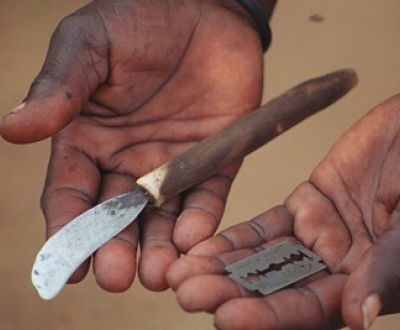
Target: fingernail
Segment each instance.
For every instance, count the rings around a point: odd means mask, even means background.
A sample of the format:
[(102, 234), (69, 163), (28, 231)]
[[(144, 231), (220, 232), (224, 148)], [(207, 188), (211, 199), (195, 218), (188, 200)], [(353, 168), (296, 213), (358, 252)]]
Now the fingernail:
[(24, 109), (24, 108), (26, 104), (27, 103), (23, 103), (19, 105), (10, 111), (9, 114), (15, 114), (19, 112)]
[(17, 113), (24, 109), (24, 108), (26, 104), (27, 103), (23, 103), (19, 105), (7, 113), (2, 117), (0, 121), (0, 125), (2, 125), (3, 124), (5, 119), (9, 116)]
[(376, 294), (372, 294), (365, 299), (362, 306), (363, 320), (363, 324), (364, 330), (366, 330), (370, 329), (370, 328), (377, 317), (382, 307), (382, 303), (378, 295)]

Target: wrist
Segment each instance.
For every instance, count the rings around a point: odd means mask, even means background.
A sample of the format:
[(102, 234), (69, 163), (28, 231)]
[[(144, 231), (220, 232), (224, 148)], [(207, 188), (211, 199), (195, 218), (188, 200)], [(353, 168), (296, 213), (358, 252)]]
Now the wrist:
[(271, 39), (271, 33), (268, 22), (271, 19), (274, 8), (278, 0), (218, 0), (219, 4), (230, 10), (239, 16), (243, 19), (249, 24), (259, 33), (263, 48), (264, 52), (268, 49)]
[(260, 9), (267, 20), (270, 21), (271, 18), (276, 4), (277, 2), (277, 0), (253, 0), (253, 1)]
[[(243, 8), (243, 6), (237, 1), (239, 0), (218, 0), (217, 2), (222, 6), (226, 7), (226, 8), (230, 9), (239, 15), (253, 21), (254, 26), (256, 26), (256, 23), (247, 10)], [(262, 13), (268, 21), (271, 19), (277, 0), (253, 0), (252, 2), (260, 9)]]
[[(249, 13), (252, 17), (256, 23), (261, 40), (264, 53), (268, 49), (271, 42), (272, 37), (271, 32), (269, 25), (269, 20), (264, 13), (268, 13), (265, 11), (271, 7), (267, 6), (260, 7), (256, 0), (237, 0), (239, 4), (245, 8)], [(261, 1), (264, 5), (270, 2), (266, 1)]]

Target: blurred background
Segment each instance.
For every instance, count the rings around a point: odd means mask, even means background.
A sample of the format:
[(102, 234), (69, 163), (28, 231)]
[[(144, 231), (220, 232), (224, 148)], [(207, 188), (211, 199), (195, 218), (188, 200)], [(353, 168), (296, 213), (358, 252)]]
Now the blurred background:
[[(307, 0), (301, 1), (279, 0), (271, 25), (274, 37), (272, 47), (265, 56), (265, 101), (298, 83), (312, 77), (342, 68), (350, 67), (358, 71), (360, 82), (356, 89), (342, 100), (321, 113), (308, 120), (247, 158), (231, 194), (222, 228), (246, 220), (279, 203), (301, 182), (305, 179), (343, 132), (372, 107), (400, 90), (400, 19), (400, 2), (396, 0), (326, 0)], [(49, 141), (23, 146), (10, 145), (0, 140), (0, 328), (5, 330), (40, 329), (87, 329), (143, 329), (147, 330), (170, 329), (213, 329), (212, 316), (205, 314), (187, 314), (180, 310), (171, 292), (153, 293), (145, 291), (138, 282), (125, 294), (108, 294), (97, 288), (91, 275), (80, 285), (67, 287), (54, 301), (45, 302), (38, 297), (30, 281), (31, 266), (44, 238), (44, 222), (38, 205), (49, 155)], [(19, 0), (0, 0), (0, 114), (3, 115), (21, 102), (31, 82), (41, 67), (51, 34), (60, 19), (88, 2), (83, 0), (43, 0), (39, 1)], [(400, 316), (380, 317), (372, 329), (399, 329)]]

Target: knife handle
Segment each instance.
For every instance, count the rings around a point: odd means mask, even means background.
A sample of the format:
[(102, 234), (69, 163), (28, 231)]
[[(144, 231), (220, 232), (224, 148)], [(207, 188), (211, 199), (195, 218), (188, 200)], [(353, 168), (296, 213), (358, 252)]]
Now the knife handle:
[(235, 122), (218, 133), (200, 142), (182, 154), (140, 178), (137, 182), (151, 197), (153, 204), (157, 206), (187, 189), (209, 178), (228, 165), (243, 158), (255, 150), (281, 134), (296, 124), (338, 100), (355, 86), (357, 82), (357, 76), (355, 70), (345, 69), (328, 74), (305, 82), (291, 89), (267, 103), (240, 120)]

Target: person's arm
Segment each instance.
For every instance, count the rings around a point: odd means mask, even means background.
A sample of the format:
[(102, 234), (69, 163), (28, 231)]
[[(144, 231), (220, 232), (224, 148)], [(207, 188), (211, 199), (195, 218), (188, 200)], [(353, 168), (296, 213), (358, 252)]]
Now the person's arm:
[(271, 43), (272, 39), (272, 33), (269, 24), (276, 5), (278, 0), (220, 0), (221, 4), (233, 11), (237, 13), (242, 17), (247, 17), (247, 18), (254, 29), (258, 31), (260, 39), (264, 52), (268, 49)]
[[(400, 312), (400, 268), (397, 263), (400, 256), (400, 167), (400, 94), (385, 101), (372, 110), (346, 132), (312, 173), (310, 179), (298, 186), (282, 205), (265, 212), (251, 220), (234, 226), (199, 244), (189, 251), (188, 255), (175, 262), (168, 271), (168, 279), (172, 288), (177, 291), (177, 297), (181, 306), (188, 311), (206, 311), (215, 313), (215, 323), (218, 329), (272, 329), (277, 330), (300, 329), (314, 330), (338, 329), (345, 325), (355, 330), (367, 330), (379, 314), (396, 313)], [(289, 288), (264, 297), (247, 291), (226, 276), (225, 266), (281, 241), (287, 241), (293, 244), (299, 242), (321, 256), (328, 269), (317, 274)]]
[[(0, 126), (0, 133), (4, 139), (16, 143), (30, 143), (52, 137), (52, 150), (41, 204), (47, 225), (47, 237), (51, 236), (72, 219), (102, 200), (133, 189), (136, 179), (256, 108), (261, 102), (263, 79), (263, 52), (254, 20), (243, 7), (235, 1), (228, 1), (240, 11), (232, 10), (220, 0), (162, 1), (134, 0), (96, 0), (62, 20), (53, 35), (43, 67), (33, 82), (23, 103), (3, 119)], [(112, 292), (123, 291), (131, 285), (136, 272), (136, 254), (140, 241), (141, 255), (138, 267), (142, 284), (153, 290), (167, 289), (165, 273), (170, 263), (197, 243), (212, 235), (220, 222), (229, 190), (240, 164), (236, 164), (165, 204), (162, 208), (148, 211), (137, 221), (97, 251), (93, 258), (94, 272), (100, 287)], [(90, 259), (71, 277), (70, 282), (80, 282), (89, 270)]]

